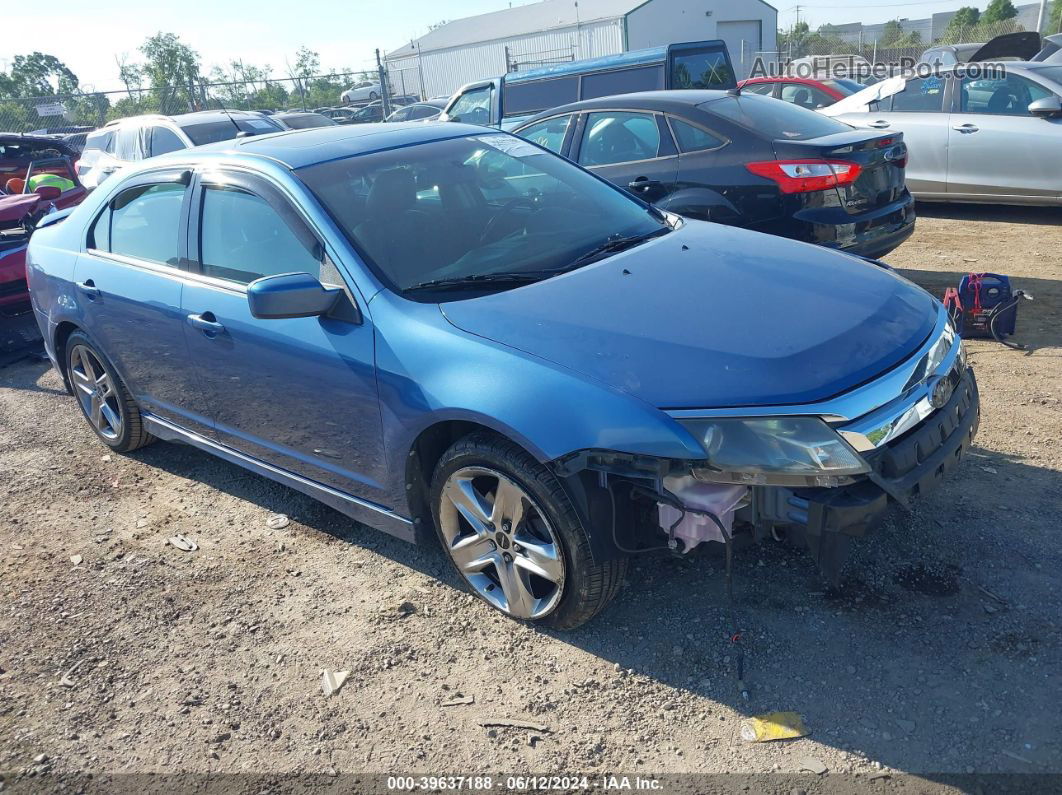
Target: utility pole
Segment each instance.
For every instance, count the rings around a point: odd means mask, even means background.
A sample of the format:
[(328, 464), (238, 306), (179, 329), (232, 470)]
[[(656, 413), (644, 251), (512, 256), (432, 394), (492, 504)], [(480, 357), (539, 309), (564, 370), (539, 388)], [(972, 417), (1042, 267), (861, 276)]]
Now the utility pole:
[(1047, 11), (1047, 0), (1041, 0), (1040, 5), (1036, 29), (1039, 34), (1043, 32)]
[(376, 59), (381, 90), (381, 97), (383, 118), (389, 117), (391, 110), (389, 92), (387, 80), (387, 75), (382, 62), (379, 47), (375, 51)]

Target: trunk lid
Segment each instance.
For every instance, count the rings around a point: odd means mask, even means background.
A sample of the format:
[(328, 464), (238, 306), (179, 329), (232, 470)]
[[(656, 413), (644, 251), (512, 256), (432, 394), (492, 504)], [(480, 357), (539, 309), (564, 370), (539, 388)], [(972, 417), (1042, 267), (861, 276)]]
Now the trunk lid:
[(774, 141), (776, 156), (781, 160), (817, 159), (853, 163), (859, 167), (859, 172), (854, 181), (835, 188), (842, 207), (849, 213), (860, 213), (887, 205), (902, 198), (905, 187), (905, 166), (908, 152), (901, 133), (875, 134), (861, 129), (802, 141), (779, 140)]

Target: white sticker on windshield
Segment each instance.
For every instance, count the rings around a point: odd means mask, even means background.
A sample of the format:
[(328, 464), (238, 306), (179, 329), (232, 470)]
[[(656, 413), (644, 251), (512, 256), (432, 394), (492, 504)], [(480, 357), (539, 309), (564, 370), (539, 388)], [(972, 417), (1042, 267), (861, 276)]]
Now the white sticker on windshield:
[(479, 136), (477, 140), (514, 157), (525, 157), (533, 155), (542, 154), (541, 150), (524, 140), (515, 136), (500, 134)]

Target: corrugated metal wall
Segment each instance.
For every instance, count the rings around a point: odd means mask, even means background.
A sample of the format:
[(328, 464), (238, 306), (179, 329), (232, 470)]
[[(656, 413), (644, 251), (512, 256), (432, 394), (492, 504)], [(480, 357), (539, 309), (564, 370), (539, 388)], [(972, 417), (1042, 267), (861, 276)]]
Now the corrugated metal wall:
[(425, 53), (421, 56), (386, 60), (393, 90), (399, 92), (418, 93), (422, 74), (424, 95), (428, 97), (449, 95), (465, 83), (498, 76), (506, 72), (506, 46), (512, 59), (530, 69), (546, 60), (576, 60), (620, 53), (624, 48), (623, 20), (616, 18), (551, 30), (507, 39), (468, 45), (463, 47)]

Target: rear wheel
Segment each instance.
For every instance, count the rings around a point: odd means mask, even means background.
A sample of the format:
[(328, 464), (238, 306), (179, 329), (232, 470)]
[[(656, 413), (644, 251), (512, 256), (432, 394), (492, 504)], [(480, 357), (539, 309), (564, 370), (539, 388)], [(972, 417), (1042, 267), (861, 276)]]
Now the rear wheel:
[(444, 550), (470, 590), (491, 606), (512, 617), (562, 629), (573, 628), (592, 618), (616, 595), (626, 570), (626, 558), (598, 564), (592, 560), (585, 534), (569, 499), (558, 480), (527, 453), (506, 439), (478, 433), (455, 443), (438, 462), (432, 483), (431, 498), (436, 528)]
[(154, 441), (154, 437), (144, 430), (140, 411), (120, 378), (106, 359), (83, 332), (73, 332), (66, 341), (67, 371), (73, 391), (84, 416), (101, 441), (118, 452), (129, 452)]

